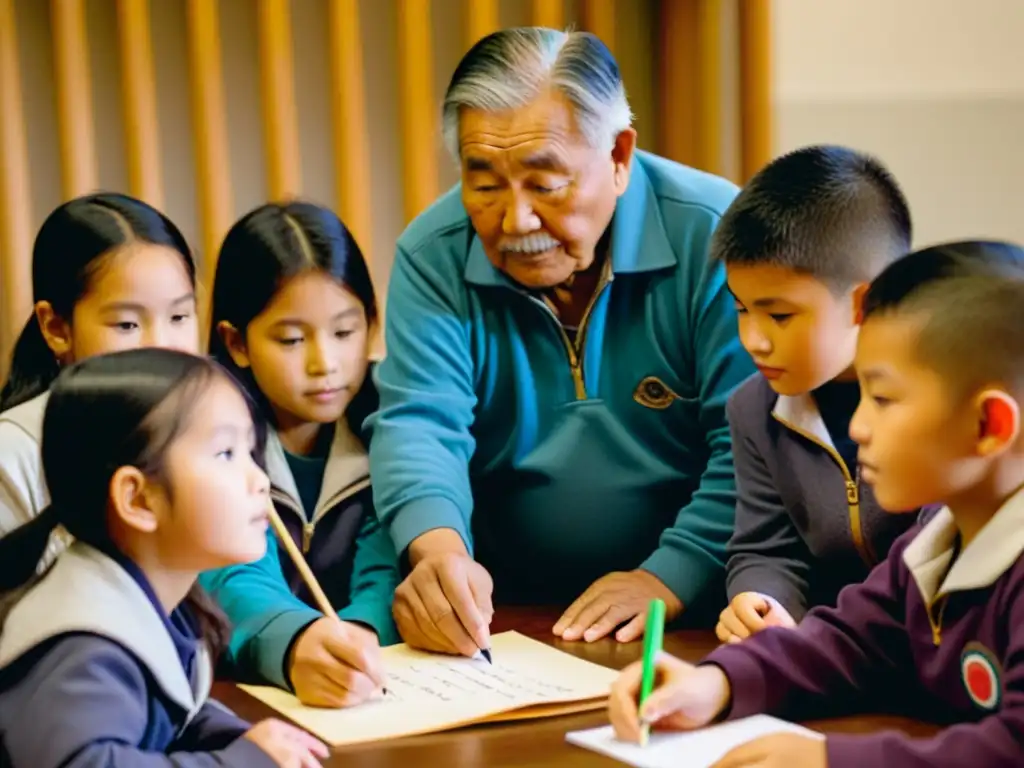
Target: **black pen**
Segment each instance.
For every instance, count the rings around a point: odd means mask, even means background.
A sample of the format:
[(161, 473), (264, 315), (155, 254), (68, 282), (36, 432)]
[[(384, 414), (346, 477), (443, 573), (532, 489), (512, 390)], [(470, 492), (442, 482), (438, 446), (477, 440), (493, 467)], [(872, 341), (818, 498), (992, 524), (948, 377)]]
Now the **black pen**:
[(480, 651), (483, 656), (488, 662), (489, 664), (493, 664), (491, 653), (490, 649), (480, 649)]

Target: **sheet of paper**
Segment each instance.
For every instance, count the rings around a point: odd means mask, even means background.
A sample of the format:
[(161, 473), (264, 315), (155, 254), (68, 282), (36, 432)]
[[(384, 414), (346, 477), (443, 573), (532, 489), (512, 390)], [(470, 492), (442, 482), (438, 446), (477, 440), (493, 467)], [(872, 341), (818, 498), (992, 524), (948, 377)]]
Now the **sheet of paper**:
[(760, 737), (775, 733), (788, 732), (824, 739), (821, 734), (797, 725), (765, 715), (757, 715), (691, 732), (679, 733), (652, 732), (646, 747), (618, 741), (611, 726), (568, 733), (567, 740), (571, 743), (603, 754), (638, 768), (679, 768), (682, 764), (689, 768), (709, 768), (732, 749)]
[(492, 636), (492, 665), (481, 657), (471, 659), (429, 654), (401, 645), (383, 649), (388, 694), (377, 701), (342, 710), (321, 709), (304, 706), (291, 694), (276, 688), (241, 685), (242, 689), (334, 746), (445, 730), (475, 722), (518, 719), (517, 715), (541, 717), (604, 707), (616, 671), (580, 659), (513, 631)]

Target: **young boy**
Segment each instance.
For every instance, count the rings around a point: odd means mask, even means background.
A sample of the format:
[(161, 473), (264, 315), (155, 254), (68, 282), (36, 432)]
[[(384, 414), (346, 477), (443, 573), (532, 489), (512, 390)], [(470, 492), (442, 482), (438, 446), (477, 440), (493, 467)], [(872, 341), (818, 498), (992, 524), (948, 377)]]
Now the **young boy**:
[(856, 474), (856, 448), (847, 432), (861, 393), (852, 366), (857, 335), (856, 306), (868, 282), (911, 247), (911, 218), (905, 198), (891, 174), (875, 159), (839, 146), (810, 146), (776, 159), (751, 180), (725, 213), (712, 243), (712, 258), (723, 262), (737, 307), (740, 339), (760, 371), (739, 387), (726, 406), (732, 435), (738, 499), (734, 533), (728, 548), (727, 592), (730, 603), (721, 614), (716, 631), (721, 642), (739, 641), (769, 625), (793, 626), (815, 604), (833, 605), (842, 586), (862, 581), (913, 519), (886, 515)]
[[(770, 629), (743, 643), (720, 647), (696, 668), (666, 656), (660, 664), (662, 685), (644, 704), (643, 720), (677, 728), (701, 727), (724, 714), (729, 720), (761, 712), (793, 720), (838, 716), (859, 711), (899, 711), (949, 726), (932, 739), (914, 739), (892, 732), (858, 735), (828, 735), (824, 741), (793, 735), (772, 735), (736, 748), (717, 764), (720, 768), (756, 765), (790, 765), (805, 768), (890, 767), (895, 768), (998, 768), (1024, 765), (1024, 438), (1021, 407), (1024, 403), (1024, 326), (1019, 319), (1024, 300), (1024, 250), (1002, 244), (976, 243), (940, 246), (913, 254), (891, 266), (873, 283), (867, 295), (855, 362), (865, 395), (851, 424), (864, 477), (885, 509), (896, 512), (942, 501), (947, 505), (898, 540), (865, 582), (844, 589), (835, 608), (814, 608), (796, 630)], [(611, 718), (621, 738), (635, 739), (640, 731), (636, 700), (641, 670), (635, 664), (615, 683), (610, 704)]]

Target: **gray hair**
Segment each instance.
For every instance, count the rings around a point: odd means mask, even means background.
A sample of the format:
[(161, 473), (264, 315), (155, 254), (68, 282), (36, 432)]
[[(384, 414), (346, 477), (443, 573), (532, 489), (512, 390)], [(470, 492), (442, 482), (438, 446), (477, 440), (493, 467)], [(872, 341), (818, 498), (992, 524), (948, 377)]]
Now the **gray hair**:
[(462, 108), (496, 111), (519, 108), (530, 102), (546, 87), (552, 87), (566, 97), (574, 107), (578, 127), (592, 147), (610, 150), (617, 135), (632, 124), (632, 115), (617, 63), (608, 48), (594, 34), (572, 31), (566, 32), (540, 27), (518, 27), (495, 32), (476, 43), (462, 59), (451, 78), (443, 103), (443, 133), (446, 146), (456, 160), (460, 158), (459, 119)]

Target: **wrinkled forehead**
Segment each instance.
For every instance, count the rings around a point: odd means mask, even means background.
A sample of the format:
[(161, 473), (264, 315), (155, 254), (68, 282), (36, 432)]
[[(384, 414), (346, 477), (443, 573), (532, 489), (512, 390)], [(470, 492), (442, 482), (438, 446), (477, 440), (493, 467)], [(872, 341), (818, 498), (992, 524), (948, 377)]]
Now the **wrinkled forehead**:
[(464, 166), (474, 159), (506, 157), (511, 161), (521, 162), (539, 155), (565, 159), (567, 155), (588, 147), (585, 138), (578, 128), (571, 104), (558, 94), (544, 94), (520, 108), (507, 110), (489, 110), (464, 108), (460, 113), (459, 133), (460, 151)]

